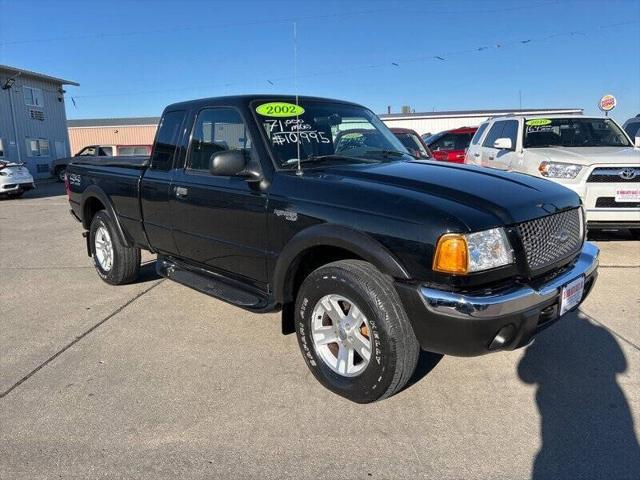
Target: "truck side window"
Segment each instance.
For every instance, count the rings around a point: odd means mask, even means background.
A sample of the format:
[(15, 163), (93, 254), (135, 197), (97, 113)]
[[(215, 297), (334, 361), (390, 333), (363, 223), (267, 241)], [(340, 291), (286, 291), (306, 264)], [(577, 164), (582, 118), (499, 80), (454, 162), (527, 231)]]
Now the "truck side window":
[(476, 146), (479, 142), (481, 137), (488, 125), (488, 123), (484, 123), (479, 126), (479, 127), (473, 137), (471, 143)]
[(213, 154), (227, 150), (251, 150), (251, 144), (245, 123), (240, 115), (236, 110), (229, 108), (209, 108), (201, 111), (196, 120), (189, 149), (186, 169), (200, 171), (209, 171), (210, 159)]
[(151, 159), (150, 169), (167, 171), (171, 169), (173, 163), (173, 159), (180, 133), (180, 128), (183, 122), (185, 115), (185, 111), (171, 111), (165, 113), (160, 122)]
[(502, 134), (505, 122), (506, 121), (499, 121), (495, 122), (489, 131), (483, 143), (483, 147), (487, 147), (492, 148), (494, 143), (498, 138), (502, 138)]
[(512, 143), (512, 149), (516, 148), (518, 128), (518, 120), (509, 120), (504, 122), (504, 127), (501, 134), (500, 138), (510, 138)]

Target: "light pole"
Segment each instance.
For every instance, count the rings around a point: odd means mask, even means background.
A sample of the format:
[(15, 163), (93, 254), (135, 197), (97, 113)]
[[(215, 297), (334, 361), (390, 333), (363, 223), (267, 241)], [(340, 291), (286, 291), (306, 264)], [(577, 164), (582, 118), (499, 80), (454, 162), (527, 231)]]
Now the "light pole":
[(7, 90), (9, 98), (9, 103), (12, 120), (14, 137), (17, 151), (18, 163), (22, 163), (21, 155), (20, 142), (18, 138), (18, 134), (14, 108), (13, 103), (11, 90), (14, 84), (19, 73), (16, 76), (8, 78), (5, 83), (2, 87), (2, 90)]

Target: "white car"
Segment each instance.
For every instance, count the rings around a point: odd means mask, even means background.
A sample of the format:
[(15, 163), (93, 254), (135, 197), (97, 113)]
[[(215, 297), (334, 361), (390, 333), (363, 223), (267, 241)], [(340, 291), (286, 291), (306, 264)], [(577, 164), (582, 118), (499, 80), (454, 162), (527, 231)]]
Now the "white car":
[(635, 235), (640, 235), (640, 145), (635, 146), (624, 131), (611, 118), (577, 116), (510, 116), (493, 118), (480, 126), (472, 140), (465, 156), (465, 163), (524, 173), (549, 179), (570, 188), (580, 195), (585, 209), (588, 224), (591, 229), (609, 228), (613, 229), (630, 228)]
[(15, 198), (21, 196), (24, 192), (35, 188), (34, 180), (28, 169), (23, 164), (11, 163), (0, 161), (0, 196), (6, 196)]

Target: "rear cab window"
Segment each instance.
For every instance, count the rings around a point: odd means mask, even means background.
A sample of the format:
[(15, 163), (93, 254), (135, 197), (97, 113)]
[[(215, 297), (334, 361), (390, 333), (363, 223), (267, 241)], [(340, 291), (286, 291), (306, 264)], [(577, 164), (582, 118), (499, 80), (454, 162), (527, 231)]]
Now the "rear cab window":
[(180, 137), (181, 127), (185, 117), (185, 111), (181, 110), (165, 112), (160, 122), (156, 136), (151, 161), (150, 170), (168, 171), (172, 168), (175, 151)]

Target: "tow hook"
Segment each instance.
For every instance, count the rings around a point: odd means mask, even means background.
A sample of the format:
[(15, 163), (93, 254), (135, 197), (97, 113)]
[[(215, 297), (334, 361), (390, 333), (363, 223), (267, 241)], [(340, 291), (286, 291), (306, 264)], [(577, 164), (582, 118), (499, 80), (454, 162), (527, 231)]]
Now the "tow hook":
[(82, 234), (83, 238), (87, 239), (86, 240), (87, 255), (91, 258), (92, 254), (90, 246), (89, 231), (84, 231)]

